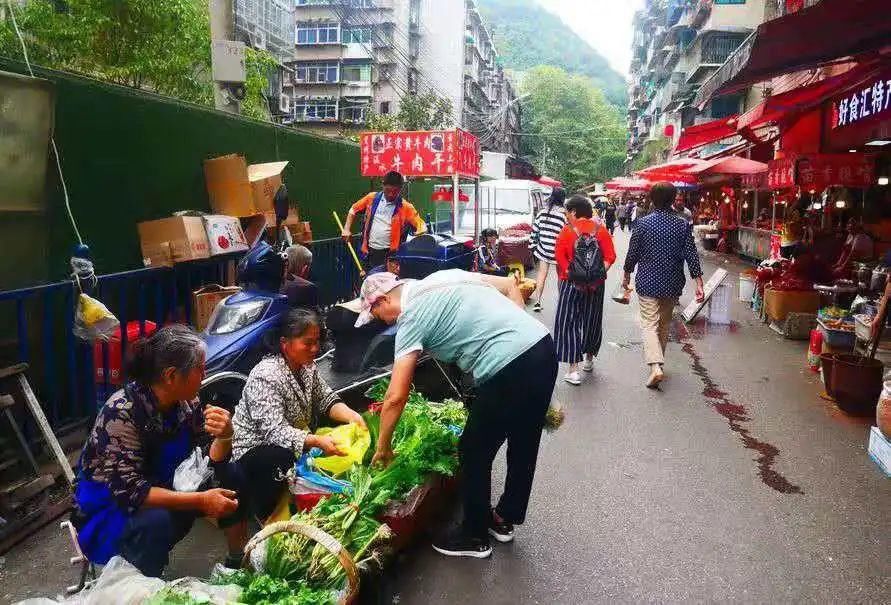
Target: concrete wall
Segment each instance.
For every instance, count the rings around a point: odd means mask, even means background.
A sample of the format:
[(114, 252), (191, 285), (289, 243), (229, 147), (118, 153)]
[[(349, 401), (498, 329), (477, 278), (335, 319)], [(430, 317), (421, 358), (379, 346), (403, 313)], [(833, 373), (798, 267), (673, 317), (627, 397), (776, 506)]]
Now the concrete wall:
[[(205, 159), (229, 153), (243, 153), (250, 163), (289, 160), (284, 176), (291, 198), (305, 219), (311, 221), (316, 239), (337, 234), (330, 210), (345, 213), (350, 203), (376, 186), (373, 182), (359, 175), (359, 147), (344, 141), (326, 139), (267, 123), (254, 121), (65, 73), (38, 68), (38, 75), (51, 81), (55, 88), (55, 136), (60, 151), (74, 214), (82, 234), (94, 253), (98, 270), (102, 273), (138, 268), (142, 263), (135, 223), (168, 215), (175, 210), (191, 209), (209, 211), (202, 164)], [(18, 237), (14, 242), (16, 254), (0, 254), (0, 276), (15, 274), (15, 282), (0, 283), (0, 290), (67, 277), (67, 262), (75, 240), (65, 212), (60, 187), (53, 171), (48, 171), (46, 215), (0, 215), (0, 225), (13, 219), (27, 229), (12, 228), (14, 233), (39, 233), (45, 237)], [(428, 203), (432, 182), (413, 185), (413, 196), (423, 209)], [(23, 73), (24, 65), (0, 58), (1, 70)], [(35, 259), (33, 270), (19, 264), (22, 257)], [(4, 239), (5, 250), (11, 240)]]
[(747, 28), (754, 29), (764, 21), (768, 13), (768, 5), (773, 4), (765, 0), (746, 0), (745, 4), (713, 4), (710, 16), (701, 30), (706, 31), (714, 29), (739, 28)]

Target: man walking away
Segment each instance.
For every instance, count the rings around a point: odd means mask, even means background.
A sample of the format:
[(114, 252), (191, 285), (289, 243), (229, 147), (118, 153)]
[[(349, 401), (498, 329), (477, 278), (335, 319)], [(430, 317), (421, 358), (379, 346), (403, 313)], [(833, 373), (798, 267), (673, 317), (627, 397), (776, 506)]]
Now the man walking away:
[(613, 236), (615, 232), (615, 227), (617, 216), (617, 212), (615, 206), (611, 201), (606, 207), (604, 211), (604, 220), (606, 227), (609, 232), (610, 236)]
[(685, 287), (684, 266), (686, 261), (691, 277), (696, 281), (696, 301), (705, 300), (701, 266), (692, 232), (685, 219), (672, 211), (677, 189), (670, 183), (656, 183), (649, 193), (653, 212), (639, 219), (633, 231), (625, 264), (624, 286), (630, 288), (631, 274), (637, 269), (635, 284), (639, 296), (640, 312), (646, 361), (650, 368), (650, 375), (646, 384), (648, 388), (657, 388), (664, 379), (665, 353), (673, 312)]
[(412, 228), (417, 235), (426, 232), (426, 225), (412, 204), (402, 198), (403, 177), (399, 172), (391, 171), (385, 175), (381, 192), (371, 192), (352, 205), (342, 232), (342, 238), (347, 242), (352, 236), (352, 228), (356, 215), (364, 212), (365, 216), (361, 249), (366, 271), (386, 263), (389, 255), (396, 252), (405, 239), (408, 228)]
[(620, 230), (624, 232), (626, 228), (628, 215), (627, 210), (627, 206), (624, 202), (620, 201), (616, 208), (616, 215), (619, 225)]

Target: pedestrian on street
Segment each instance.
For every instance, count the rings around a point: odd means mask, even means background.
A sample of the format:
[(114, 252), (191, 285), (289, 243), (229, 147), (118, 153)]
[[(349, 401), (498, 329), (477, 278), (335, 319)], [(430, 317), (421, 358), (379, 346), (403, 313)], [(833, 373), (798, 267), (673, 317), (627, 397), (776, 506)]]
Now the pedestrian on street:
[(554, 332), (558, 360), (570, 365), (564, 380), (573, 385), (581, 385), (580, 364), (585, 372), (593, 372), (593, 359), (599, 352), (602, 342), (602, 325), (606, 274), (617, 258), (612, 238), (603, 224), (592, 218), (592, 208), (586, 197), (577, 195), (570, 198), (566, 205), (567, 224), (560, 233), (556, 246), (556, 255), (559, 283), (559, 297)]
[[(392, 435), (407, 402), (417, 362), (423, 350), (441, 362), (455, 363), (474, 378), (477, 395), (468, 417), (459, 448), (463, 478), (462, 493), (464, 521), (459, 529), (435, 541), (432, 548), (447, 556), (485, 558), (491, 555), (490, 535), (500, 542), (512, 542), (515, 526), (524, 522), (533, 482), (544, 419), (551, 399), (558, 370), (553, 340), (545, 327), (525, 312), (523, 298), (513, 277), (496, 277), (456, 270), (440, 271), (418, 282), (403, 282), (385, 273), (368, 277), (362, 285), (360, 325), (374, 318), (397, 326), (394, 369), (381, 411), (380, 432), (372, 464), (388, 464), (393, 458)], [(497, 506), (491, 509), (491, 474), (494, 457), (506, 440), (508, 453), (505, 490)]]
[(536, 277), (536, 287), (533, 294), (537, 292), (538, 296), (533, 308), (534, 312), (541, 312), (542, 308), (541, 301), (550, 269), (556, 264), (554, 253), (557, 237), (566, 223), (565, 211), (563, 205), (567, 194), (563, 188), (558, 187), (553, 190), (551, 195), (548, 199), (548, 206), (538, 214), (533, 224), (533, 231), (532, 236), (535, 246), (532, 254), (538, 261)]
[(682, 194), (678, 192), (674, 205), (674, 208), (678, 215), (684, 219), (691, 228), (694, 223), (694, 218), (692, 212), (686, 205)]
[(351, 206), (341, 235), (345, 242), (352, 238), (352, 229), (356, 214), (365, 213), (361, 247), (366, 272), (378, 266), (385, 266), (389, 255), (396, 252), (405, 240), (409, 229), (413, 229), (416, 235), (426, 232), (426, 225), (413, 205), (402, 197), (404, 178), (399, 172), (391, 171), (384, 176), (382, 192), (371, 192)]
[(615, 232), (615, 227), (617, 215), (616, 207), (613, 203), (609, 203), (604, 210), (604, 220), (606, 228), (609, 232), (610, 236), (613, 236)]
[(654, 185), (649, 193), (653, 212), (647, 216), (640, 218), (632, 234), (625, 265), (624, 287), (629, 290), (632, 273), (636, 271), (635, 286), (638, 293), (646, 363), (650, 366), (650, 375), (646, 383), (648, 388), (657, 388), (664, 379), (665, 354), (673, 312), (685, 287), (684, 266), (686, 261), (691, 277), (696, 281), (696, 301), (704, 301), (704, 289), (700, 262), (692, 232), (685, 219), (671, 210), (677, 190), (671, 183), (663, 182)]
[(628, 212), (627, 205), (623, 202), (618, 202), (616, 209), (616, 215), (619, 225), (620, 230), (624, 232), (626, 228), (628, 216)]
[(639, 213), (640, 211), (640, 206), (637, 202), (633, 201), (629, 203), (629, 208), (628, 212), (630, 224), (630, 228), (632, 233), (636, 227)]

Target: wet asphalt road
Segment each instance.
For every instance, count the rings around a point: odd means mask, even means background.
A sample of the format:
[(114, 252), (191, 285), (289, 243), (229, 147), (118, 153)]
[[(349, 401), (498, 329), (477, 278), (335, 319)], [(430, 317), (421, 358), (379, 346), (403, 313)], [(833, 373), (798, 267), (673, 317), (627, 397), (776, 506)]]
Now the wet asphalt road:
[[(660, 393), (647, 390), (635, 309), (606, 301), (605, 342), (594, 371), (580, 388), (559, 381), (555, 396), (566, 410), (567, 421), (558, 432), (544, 437), (529, 517), (512, 545), (496, 545), (493, 557), (486, 561), (450, 559), (438, 556), (425, 541), (403, 555), (390, 575), (378, 602), (407, 604), (472, 603), (509, 604), (530, 603), (677, 602), (891, 602), (891, 484), (866, 455), (869, 421), (849, 418), (819, 398), (820, 381), (805, 368), (805, 343), (786, 342), (758, 323), (742, 305), (734, 306), (734, 326), (677, 325), (668, 355), (669, 379)], [(74, 570), (67, 566), (68, 545), (53, 525), (8, 554), (0, 565), (0, 603), (35, 595), (53, 595), (75, 578)], [(174, 552), (171, 576), (204, 575), (223, 552), (221, 536), (201, 522)], [(552, 326), (556, 294), (551, 282), (541, 320)], [(713, 256), (705, 262), (709, 274), (717, 263), (731, 271), (732, 284), (739, 266)], [(496, 464), (496, 490), (502, 481), (503, 452)], [(616, 241), (623, 259), (628, 236), (619, 234)], [(620, 273), (614, 270), (607, 288), (610, 293)]]

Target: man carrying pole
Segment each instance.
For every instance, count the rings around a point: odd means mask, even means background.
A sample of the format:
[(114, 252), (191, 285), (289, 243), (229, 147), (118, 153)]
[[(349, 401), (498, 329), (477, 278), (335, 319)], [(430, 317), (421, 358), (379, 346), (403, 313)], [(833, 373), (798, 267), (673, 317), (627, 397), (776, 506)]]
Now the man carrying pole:
[(392, 171), (384, 175), (383, 191), (370, 193), (359, 200), (351, 207), (342, 231), (342, 238), (348, 242), (352, 236), (352, 226), (357, 214), (365, 213), (361, 250), (366, 270), (385, 264), (389, 255), (396, 252), (405, 239), (408, 229), (412, 228), (417, 235), (426, 232), (426, 225), (413, 205), (401, 197), (404, 180), (400, 173)]

